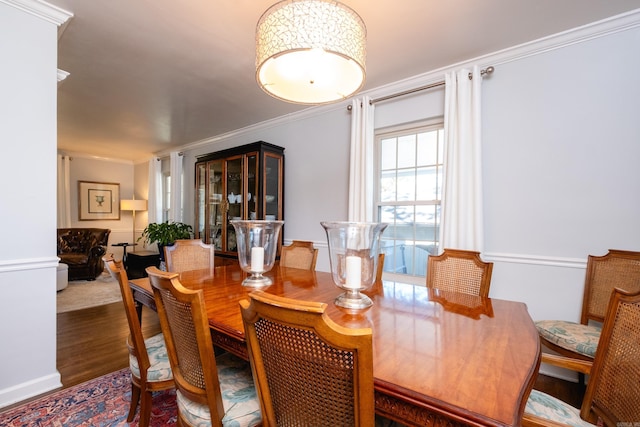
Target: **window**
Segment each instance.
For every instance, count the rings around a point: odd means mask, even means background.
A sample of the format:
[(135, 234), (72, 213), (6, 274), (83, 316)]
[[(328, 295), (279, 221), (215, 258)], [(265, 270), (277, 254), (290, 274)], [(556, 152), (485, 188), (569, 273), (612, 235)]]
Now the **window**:
[(443, 168), (443, 144), (444, 134), (443, 123), (440, 121), (420, 126), (376, 133), (378, 183), (376, 207), (379, 222), (389, 223), (381, 239), (382, 250), (385, 254), (384, 273), (425, 277), (428, 254), (437, 254), (438, 246)]

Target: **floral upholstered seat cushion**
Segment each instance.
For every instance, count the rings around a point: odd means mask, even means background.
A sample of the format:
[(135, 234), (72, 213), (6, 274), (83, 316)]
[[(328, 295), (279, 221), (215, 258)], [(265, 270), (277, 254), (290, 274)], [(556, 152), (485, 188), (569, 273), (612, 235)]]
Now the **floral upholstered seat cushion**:
[[(173, 378), (169, 360), (163, 334), (160, 333), (145, 340), (145, 344), (149, 358), (150, 366), (147, 372), (147, 381), (154, 382), (169, 380)], [(132, 355), (130, 354), (129, 362), (132, 374), (138, 378), (140, 378), (140, 371), (137, 359)]]
[(549, 341), (565, 349), (593, 358), (596, 351), (601, 332), (601, 327), (593, 325), (585, 325), (573, 322), (556, 320), (535, 321), (535, 325), (538, 330), (540, 335)]
[[(216, 358), (218, 374), (225, 413), (222, 422), (224, 427), (239, 427), (260, 425), (262, 421), (261, 411), (249, 363), (229, 353), (224, 353)], [(189, 400), (177, 390), (176, 397), (178, 408), (182, 416), (188, 420), (190, 425), (197, 427), (211, 426), (211, 420), (209, 408), (205, 405)]]
[(551, 396), (533, 389), (526, 404), (525, 413), (531, 414), (545, 419), (550, 420), (575, 427), (592, 427), (593, 425), (581, 419), (579, 410)]

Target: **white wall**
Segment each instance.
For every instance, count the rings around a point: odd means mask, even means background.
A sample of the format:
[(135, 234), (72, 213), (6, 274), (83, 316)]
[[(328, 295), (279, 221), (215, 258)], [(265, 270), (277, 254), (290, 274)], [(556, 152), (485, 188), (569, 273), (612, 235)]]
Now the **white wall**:
[[(120, 220), (79, 220), (78, 199), (78, 182), (83, 181), (119, 184), (120, 199), (131, 199), (134, 195), (134, 162), (85, 156), (75, 153), (71, 153), (70, 170), (70, 199), (71, 227), (106, 228), (111, 230), (108, 243), (107, 252), (112, 253), (116, 259), (120, 259), (123, 252), (122, 248), (110, 246), (115, 243), (124, 242), (132, 243), (133, 237), (133, 216), (131, 211), (120, 211)], [(140, 213), (136, 212), (136, 223), (141, 224)], [(136, 198), (146, 198), (146, 190), (144, 194), (135, 194)], [(142, 230), (136, 227), (136, 240)], [(141, 188), (148, 178), (146, 178), (140, 183)], [(129, 252), (133, 249), (129, 248)]]
[(0, 374), (0, 407), (60, 386), (60, 378), (56, 368), (56, 269), (57, 263), (55, 239), (56, 217), (56, 101), (57, 79), (57, 25), (33, 13), (27, 13), (0, 2), (0, 57), (4, 61), (0, 71), (0, 107), (3, 165), (0, 169), (0, 181), (3, 185), (0, 215), (0, 232), (4, 242), (0, 249), (0, 336), (1, 347)]

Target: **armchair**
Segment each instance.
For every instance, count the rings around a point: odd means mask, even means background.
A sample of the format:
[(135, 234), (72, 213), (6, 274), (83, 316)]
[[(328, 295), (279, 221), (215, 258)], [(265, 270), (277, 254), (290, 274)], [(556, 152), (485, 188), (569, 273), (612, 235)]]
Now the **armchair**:
[(102, 257), (106, 251), (110, 229), (87, 228), (59, 228), (57, 231), (57, 255), (60, 259), (60, 262), (68, 265), (69, 280), (94, 280), (103, 272), (104, 268)]

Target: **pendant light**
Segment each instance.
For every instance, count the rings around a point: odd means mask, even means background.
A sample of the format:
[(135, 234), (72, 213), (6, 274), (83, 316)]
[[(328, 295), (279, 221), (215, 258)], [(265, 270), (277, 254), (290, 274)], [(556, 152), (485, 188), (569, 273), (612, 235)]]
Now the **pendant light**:
[(261, 88), (270, 95), (287, 102), (302, 104), (322, 104), (334, 102), (347, 98), (362, 88), (365, 80), (366, 34), (366, 27), (359, 15), (350, 8), (336, 1), (330, 0), (284, 0), (270, 7), (261, 17), (256, 27), (256, 79)]

